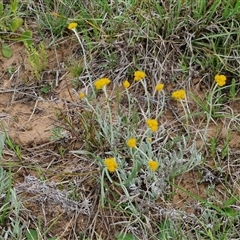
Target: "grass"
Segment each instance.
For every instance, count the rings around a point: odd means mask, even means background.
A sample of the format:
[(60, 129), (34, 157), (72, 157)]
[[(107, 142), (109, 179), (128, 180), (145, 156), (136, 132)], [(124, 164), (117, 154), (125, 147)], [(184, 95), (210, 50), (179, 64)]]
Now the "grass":
[[(52, 127), (52, 136), (46, 145), (33, 147), (22, 146), (9, 136), (6, 121), (2, 120), (4, 134), (0, 135), (1, 176), (0, 189), (0, 226), (3, 231), (0, 239), (8, 234), (9, 239), (63, 239), (67, 235), (69, 239), (224, 239), (239, 239), (240, 222), (239, 211), (239, 106), (239, 58), (240, 38), (239, 29), (240, 7), (239, 1), (218, 0), (213, 2), (198, 0), (193, 3), (189, 0), (177, 1), (134, 0), (114, 2), (97, 1), (64, 1), (42, 1), (17, 4), (16, 0), (10, 3), (19, 6), (13, 11), (9, 10), (9, 16), (0, 14), (0, 18), (11, 18), (13, 13), (24, 18), (25, 24), (13, 32), (19, 36), (27, 32), (32, 41), (26, 43), (26, 39), (20, 39), (26, 46), (26, 61), (32, 68), (34, 79), (24, 83), (26, 87), (33, 86), (37, 102), (44, 82), (44, 74), (48, 71), (59, 71), (63, 65), (58, 61), (61, 46), (66, 43), (68, 48), (63, 69), (70, 72), (66, 87), (71, 99), (64, 102), (64, 108), (56, 107), (57, 125)], [(47, 102), (53, 92), (61, 100), (58, 94), (61, 84), (51, 84), (51, 90), (45, 92), (44, 98)], [(219, 87), (214, 78), (217, 74), (226, 76), (226, 83)], [(46, 56), (53, 50), (55, 54), (55, 69), (51, 69), (51, 59)], [(1, 38), (2, 46), (10, 46), (17, 41)], [(21, 171), (25, 172), (24, 180), (12, 181)], [(5, 27), (0, 29), (7, 36), (13, 34), (10, 28)], [(67, 25), (76, 21), (77, 27), (71, 30)], [(155, 89), (158, 83), (165, 84), (161, 90)], [(143, 76), (136, 80), (136, 71), (140, 71)], [(36, 216), (24, 211), (24, 207), (30, 209)], [(17, 158), (4, 161), (10, 155)], [(49, 216), (52, 212), (57, 212), (53, 219)], [(130, 86), (122, 86), (127, 79)], [(81, 93), (79, 100), (73, 97)], [(43, 207), (36, 211), (38, 203)], [(37, 202), (34, 210), (30, 205)]]
[(11, 171), (5, 171), (1, 166), (0, 171), (0, 179), (1, 183), (0, 188), (0, 215), (1, 235), (1, 239), (7, 238), (12, 239), (23, 239), (24, 230), (23, 230), (25, 227), (25, 223), (21, 222), (20, 217), (20, 211), (22, 211), (22, 206), (17, 197), (16, 192), (12, 187), (12, 176)]

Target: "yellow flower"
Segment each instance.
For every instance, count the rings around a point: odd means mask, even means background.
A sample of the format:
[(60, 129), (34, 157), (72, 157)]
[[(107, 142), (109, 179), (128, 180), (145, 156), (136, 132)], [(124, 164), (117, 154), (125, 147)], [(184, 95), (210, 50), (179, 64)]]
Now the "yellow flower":
[(226, 83), (227, 78), (226, 77), (225, 75), (217, 75), (219, 74), (215, 75), (215, 80), (217, 83), (219, 87), (220, 85), (220, 87), (225, 85)]
[(127, 141), (127, 145), (131, 148), (137, 147), (136, 146), (136, 139), (135, 138), (131, 138)]
[(113, 172), (118, 168), (118, 165), (114, 158), (106, 158), (104, 162), (108, 170), (108, 171)]
[(163, 89), (164, 86), (165, 85), (160, 83), (156, 85), (155, 90), (159, 92)]
[(135, 71), (134, 74), (134, 80), (137, 81), (141, 80), (146, 77), (146, 76), (145, 72), (141, 71)]
[(156, 171), (159, 165), (160, 164), (156, 161), (150, 160), (148, 161), (148, 165), (152, 171)]
[(129, 88), (130, 86), (130, 85), (129, 81), (125, 80), (123, 83), (124, 88)]
[(173, 92), (172, 93), (172, 98), (174, 98), (176, 100), (181, 101), (179, 100), (183, 100), (187, 97), (186, 96), (185, 90), (181, 89), (182, 90), (177, 90)]
[(148, 137), (150, 138), (147, 138), (147, 141), (151, 143), (152, 142), (152, 138)]
[(146, 122), (149, 128), (154, 132), (156, 132), (158, 129), (158, 122), (154, 119), (147, 119)]
[(74, 22), (73, 22), (69, 24), (68, 27), (69, 30), (72, 30), (76, 28), (78, 24)]
[(79, 96), (80, 99), (82, 99), (86, 96), (85, 95), (84, 93), (80, 93)]
[(98, 91), (99, 90), (101, 89), (111, 82), (110, 79), (106, 78), (101, 78), (99, 79), (94, 82), (94, 85)]

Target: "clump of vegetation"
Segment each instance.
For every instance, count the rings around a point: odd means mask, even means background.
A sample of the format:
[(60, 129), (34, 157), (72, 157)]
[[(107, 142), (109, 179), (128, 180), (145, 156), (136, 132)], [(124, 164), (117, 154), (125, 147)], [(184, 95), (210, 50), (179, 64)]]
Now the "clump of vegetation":
[(48, 62), (46, 50), (46, 47), (42, 41), (38, 46), (37, 48), (35, 47), (31, 44), (26, 44), (26, 51), (28, 56), (28, 60), (32, 67), (37, 80), (40, 80), (41, 78), (41, 74), (43, 70), (46, 70)]
[[(239, 27), (240, 5), (239, 1), (220, 0), (209, 3), (201, 0), (193, 1), (124, 1), (116, 3), (107, 1), (61, 1), (31, 2), (18, 8), (18, 2), (14, 0), (5, 6), (0, 5), (1, 28), (11, 36), (19, 31), (20, 39), (25, 45), (28, 58), (37, 79), (41, 80), (41, 72), (50, 67), (44, 37), (49, 40), (49, 46), (54, 50), (56, 58), (56, 86), (50, 83), (52, 96), (45, 100), (55, 102), (56, 123), (52, 128), (50, 142), (39, 146), (21, 146), (8, 136), (0, 142), (0, 155), (6, 156), (5, 149), (10, 156), (18, 160), (2, 161), (0, 195), (0, 225), (9, 238), (46, 239), (60, 239), (66, 236), (72, 239), (235, 239), (240, 238), (239, 185), (239, 174), (240, 170), (238, 146), (240, 129), (239, 100), (239, 62), (240, 38)], [(22, 199), (25, 204), (32, 202), (42, 207), (44, 216), (37, 218), (26, 217), (30, 222), (20, 217)], [(38, 109), (38, 102), (43, 100), (33, 85), (31, 94), (25, 93), (35, 100), (30, 120)], [(36, 29), (21, 31), (28, 21), (18, 9), (24, 9), (31, 19), (36, 21)], [(12, 183), (12, 173), (24, 170), (24, 182), (14, 187)], [(61, 45), (67, 48), (60, 64), (58, 50)], [(46, 210), (47, 205), (49, 211), (58, 210), (57, 216), (50, 220)], [(65, 217), (61, 228), (63, 233), (55, 232), (61, 217)], [(23, 192), (33, 195), (31, 199), (24, 198)], [(46, 95), (51, 91), (42, 88)], [(20, 91), (16, 85), (14, 94)], [(11, 15), (14, 19), (8, 24)], [(7, 39), (0, 39), (4, 44)]]
[(0, 30), (4, 35), (3, 34), (1, 38), (0, 36), (1, 50), (2, 56), (6, 58), (11, 58), (13, 54), (11, 47), (11, 46), (4, 42), (9, 40), (12, 41), (21, 41), (25, 43), (31, 43), (32, 41), (32, 32), (27, 30), (23, 31), (23, 24), (24, 22), (20, 8), (18, 0), (12, 0), (7, 4), (0, 3)]

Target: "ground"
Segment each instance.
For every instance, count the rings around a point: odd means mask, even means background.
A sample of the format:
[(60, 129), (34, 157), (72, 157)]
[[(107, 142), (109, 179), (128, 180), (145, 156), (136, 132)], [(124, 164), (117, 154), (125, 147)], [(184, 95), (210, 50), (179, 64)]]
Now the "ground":
[[(232, 73), (226, 72), (228, 82), (222, 96), (227, 97), (226, 103), (216, 102), (220, 107), (218, 113), (224, 112), (224, 116), (207, 118), (208, 105), (200, 105), (206, 101), (206, 94), (213, 86), (201, 74), (199, 65), (189, 72), (191, 76), (183, 77), (177, 66), (179, 62), (175, 58), (179, 52), (185, 53), (175, 38), (165, 44), (153, 38), (153, 45), (146, 40), (138, 41), (132, 46), (124, 32), (116, 37), (116, 41), (104, 34), (96, 51), (92, 50), (91, 57), (90, 72), (95, 80), (108, 74), (114, 79), (107, 90), (107, 94), (111, 97), (111, 107), (113, 123), (117, 123), (118, 111), (117, 100), (121, 96), (121, 109), (128, 108), (128, 100), (124, 95), (126, 90), (122, 85), (122, 74), (130, 78), (132, 72), (125, 70), (129, 67), (138, 69), (131, 59), (139, 58), (139, 64), (147, 69), (147, 74), (151, 72), (154, 83), (159, 81), (158, 73), (165, 85), (164, 90), (167, 96), (166, 107), (159, 118), (160, 132), (166, 134), (166, 138), (158, 141), (159, 147), (155, 145), (156, 152), (160, 152), (162, 147), (170, 139), (174, 142), (179, 135), (187, 136), (186, 150), (183, 154), (186, 163), (191, 157), (191, 138), (201, 155), (201, 164), (189, 166), (187, 170), (178, 172), (178, 163), (184, 166), (185, 162), (176, 163), (171, 170), (174, 176), (164, 185), (157, 186), (162, 192), (153, 202), (150, 197), (143, 198), (142, 193), (132, 190), (130, 205), (138, 212), (133, 214), (128, 208), (128, 201), (123, 188), (106, 178), (104, 187), (105, 193), (103, 206), (101, 178), (103, 170), (91, 155), (84, 156), (83, 152), (87, 150), (103, 158), (110, 150), (104, 140), (99, 144), (94, 132), (96, 120), (94, 114), (86, 110), (87, 104), (78, 97), (81, 92), (90, 93), (89, 86), (83, 83), (89, 74), (82, 71), (84, 64), (82, 50), (72, 33), (66, 30), (64, 37), (52, 44), (47, 39), (43, 40), (46, 47), (42, 55), (46, 54), (47, 66), (39, 72), (39, 77), (34, 70), (23, 42), (9, 41), (14, 55), (10, 58), (5, 58), (0, 54), (0, 131), (6, 134), (5, 146), (0, 164), (6, 170), (11, 170), (13, 178), (13, 186), (21, 203), (20, 222), (26, 224), (26, 229), (37, 229), (41, 240), (56, 237), (62, 240), (69, 239), (113, 239), (124, 227), (124, 232), (132, 233), (140, 239), (159, 239), (160, 225), (167, 219), (181, 219), (184, 223), (180, 226), (195, 239), (190, 227), (202, 225), (195, 218), (204, 215), (205, 207), (217, 211), (212, 213), (217, 219), (223, 216), (229, 209), (236, 212), (239, 208), (240, 182), (240, 143), (239, 116), (240, 108), (239, 101), (240, 95), (238, 79), (234, 97), (228, 98), (233, 77)], [(187, 87), (187, 108), (183, 108), (182, 102), (173, 100), (169, 94), (180, 86)], [(144, 111), (147, 104), (143, 89), (138, 87), (129, 90), (138, 102), (139, 112)], [(91, 104), (106, 111), (104, 107), (108, 100), (100, 90), (95, 100), (91, 100)], [(102, 48), (110, 52), (110, 59), (106, 60), (101, 52)], [(153, 188), (143, 181), (141, 185), (143, 192)], [(161, 178), (164, 179), (164, 170), (167, 178), (168, 165), (163, 164)], [(120, 138), (117, 147), (122, 146), (125, 140)], [(117, 176), (114, 172), (111, 176), (114, 181), (118, 182)], [(152, 74), (151, 69), (158, 69), (156, 75)], [(178, 145), (174, 143), (171, 150), (176, 150)], [(150, 55), (159, 50), (157, 57)], [(124, 152), (124, 158), (129, 159), (128, 155)], [(127, 240), (128, 238), (119, 237), (118, 239)], [(233, 203), (228, 205), (229, 198)], [(154, 86), (148, 86), (151, 91)], [(186, 111), (189, 117), (185, 119)], [(234, 227), (239, 228), (234, 221)], [(176, 78), (173, 82), (172, 75)], [(75, 63), (79, 64), (77, 69)]]
[[(73, 77), (66, 67), (67, 61), (71, 56), (72, 48), (64, 44), (57, 47), (57, 52), (50, 50), (46, 53), (50, 61), (48, 68), (42, 75), (41, 80), (36, 80), (28, 62), (23, 43), (15, 43), (13, 47), (13, 57), (9, 59), (0, 58), (1, 66), (1, 101), (0, 106), (1, 120), (5, 129), (15, 144), (21, 146), (21, 159), (17, 158), (12, 150), (5, 150), (2, 162), (4, 166), (10, 163), (16, 171), (14, 184), (21, 194), (21, 190), (26, 193), (22, 196), (26, 213), (26, 217), (34, 222), (38, 219), (43, 225), (43, 230), (52, 223), (54, 223), (48, 235), (59, 236), (63, 239), (74, 239), (70, 237), (73, 229), (77, 232), (84, 232), (93, 227), (105, 239), (112, 239), (109, 235), (109, 224), (114, 223), (113, 215), (106, 209), (98, 210), (100, 187), (94, 178), (85, 177), (89, 174), (89, 163), (69, 152), (81, 146), (83, 139), (76, 139), (75, 135), (56, 141), (51, 140), (52, 133), (51, 129), (62, 124), (60, 115), (73, 108), (72, 104), (79, 101), (77, 92), (73, 88), (71, 80)], [(213, 181), (215, 186), (213, 190), (216, 198), (220, 201), (224, 201), (224, 187), (221, 183), (220, 177), (210, 173), (210, 180), (202, 181), (199, 170), (193, 170), (175, 179), (176, 184), (197, 196), (205, 199), (207, 190)], [(64, 203), (62, 199), (55, 200), (47, 191), (52, 191), (56, 194), (67, 194), (58, 192), (57, 186), (73, 175), (83, 178), (78, 184), (77, 188), (81, 190), (83, 196), (78, 196), (80, 203), (87, 195), (89, 200), (92, 199), (91, 205), (86, 205), (84, 209), (75, 201)], [(177, 188), (171, 201), (167, 203), (168, 208), (181, 209), (192, 215), (198, 210), (197, 206), (193, 208), (195, 200)], [(226, 126), (222, 122), (210, 124), (207, 134), (209, 139), (216, 136), (216, 132), (222, 132), (218, 136), (225, 140), (228, 130)], [(240, 142), (240, 132), (233, 132), (228, 146), (236, 153)], [(42, 87), (56, 84), (57, 80), (59, 85), (50, 90), (47, 94), (41, 91)], [(240, 112), (239, 105), (233, 101), (232, 111)], [(164, 121), (172, 122), (173, 115), (169, 112), (165, 117)], [(64, 157), (60, 155), (58, 150), (61, 145), (65, 152)], [(48, 179), (48, 184), (41, 183), (38, 178)], [(159, 200), (159, 208), (166, 205), (163, 201)], [(63, 69), (58, 69), (57, 61), (63, 65)], [(146, 207), (148, 214), (155, 214), (150, 212), (150, 207)], [(114, 217), (125, 218), (117, 213)], [(112, 228), (117, 232), (117, 225)], [(208, 161), (211, 166), (210, 157)], [(81, 104), (77, 107), (81, 109)], [(236, 187), (240, 184), (236, 182)], [(237, 187), (236, 192), (240, 192)]]

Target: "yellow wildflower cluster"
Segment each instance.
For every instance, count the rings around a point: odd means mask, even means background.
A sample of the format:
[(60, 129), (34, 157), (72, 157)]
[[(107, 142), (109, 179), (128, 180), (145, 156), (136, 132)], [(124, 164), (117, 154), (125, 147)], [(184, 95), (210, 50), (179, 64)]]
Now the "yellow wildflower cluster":
[(86, 96), (85, 95), (82, 91), (79, 95), (79, 98), (82, 99)]
[(226, 83), (227, 78), (226, 77), (225, 75), (217, 75), (219, 74), (215, 75), (215, 80), (218, 85), (219, 87), (220, 85), (220, 87), (225, 85)]
[(78, 24), (74, 22), (73, 22), (69, 24), (68, 27), (69, 30), (72, 30), (76, 28)]
[(114, 172), (118, 167), (118, 165), (114, 158), (106, 158), (104, 162), (109, 172)]
[(159, 165), (159, 163), (157, 161), (149, 160), (148, 163), (149, 168), (153, 171), (156, 171)]
[(145, 72), (141, 71), (135, 71), (134, 74), (134, 79), (135, 81), (139, 81), (146, 77), (146, 76)]
[(97, 90), (99, 90), (106, 86), (107, 85), (111, 82), (109, 78), (101, 78), (99, 79), (94, 82), (94, 86), (95, 86)]
[(182, 90), (177, 90), (173, 92), (172, 93), (172, 98), (174, 98), (176, 100), (181, 101), (179, 100), (183, 100), (187, 97), (186, 96), (185, 90), (181, 89)]
[(136, 139), (135, 138), (131, 138), (127, 141), (127, 145), (131, 148), (137, 147), (136, 146)]
[(130, 86), (130, 84), (128, 80), (125, 80), (123, 83), (124, 88), (129, 88)]
[(148, 137), (147, 140), (147, 141), (151, 143), (152, 142), (152, 138)]
[(156, 132), (158, 129), (158, 124), (157, 120), (153, 119), (147, 119), (146, 122), (149, 128), (154, 132)]
[(156, 85), (155, 90), (159, 92), (164, 88), (164, 84), (160, 83)]

